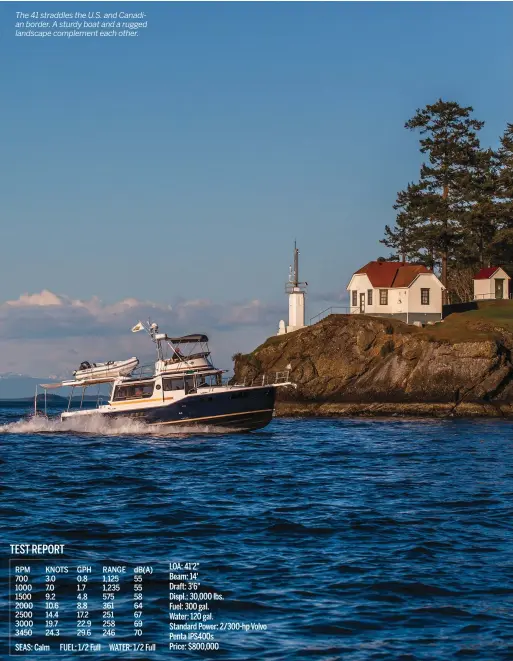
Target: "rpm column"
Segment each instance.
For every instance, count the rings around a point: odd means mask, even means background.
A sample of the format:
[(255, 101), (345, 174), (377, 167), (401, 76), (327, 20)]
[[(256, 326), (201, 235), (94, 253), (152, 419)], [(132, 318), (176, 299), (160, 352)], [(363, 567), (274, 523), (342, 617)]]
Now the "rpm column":
[(29, 639), (33, 636), (34, 620), (33, 586), (31, 577), (32, 567), (29, 565), (15, 563), (11, 569), (11, 586), (14, 604), (14, 620), (11, 633), (16, 639)]

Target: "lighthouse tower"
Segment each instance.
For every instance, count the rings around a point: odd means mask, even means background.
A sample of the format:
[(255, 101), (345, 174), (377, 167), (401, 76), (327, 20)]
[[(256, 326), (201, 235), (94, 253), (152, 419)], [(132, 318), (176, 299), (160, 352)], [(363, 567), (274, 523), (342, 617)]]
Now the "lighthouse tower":
[(290, 266), (289, 280), (286, 285), (286, 292), (289, 297), (289, 316), (288, 325), (285, 325), (284, 320), (280, 321), (278, 335), (295, 331), (305, 326), (305, 289), (308, 283), (299, 281), (299, 251), (294, 241), (294, 255), (293, 266)]

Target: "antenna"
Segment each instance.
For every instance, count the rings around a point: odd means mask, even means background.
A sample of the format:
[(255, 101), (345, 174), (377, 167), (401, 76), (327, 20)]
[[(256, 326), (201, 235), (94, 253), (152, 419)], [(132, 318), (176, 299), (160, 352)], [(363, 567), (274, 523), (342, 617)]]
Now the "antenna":
[(299, 251), (296, 240), (294, 242), (293, 265), (289, 267), (289, 276), (287, 285), (288, 287), (287, 291), (292, 290), (296, 290), (301, 289), (302, 291), (304, 286), (308, 286), (306, 282), (299, 282)]
[(298, 259), (299, 255), (299, 251), (297, 248), (296, 239), (294, 242), (294, 280), (293, 284), (297, 287), (299, 284), (299, 261)]

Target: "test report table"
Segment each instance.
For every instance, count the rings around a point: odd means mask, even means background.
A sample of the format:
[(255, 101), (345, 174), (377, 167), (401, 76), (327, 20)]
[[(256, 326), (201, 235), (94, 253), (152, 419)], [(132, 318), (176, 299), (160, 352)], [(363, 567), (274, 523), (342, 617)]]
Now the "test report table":
[(221, 631), (265, 631), (268, 625), (255, 622), (222, 621), (216, 608), (224, 599), (223, 595), (202, 583), (200, 562), (176, 562), (134, 565), (103, 563), (74, 563), (64, 559), (25, 558), (9, 560), (9, 586), (10, 590), (9, 651), (11, 655), (69, 652), (107, 653), (132, 651), (150, 653), (163, 648), (173, 651), (216, 651), (220, 649), (219, 637)]

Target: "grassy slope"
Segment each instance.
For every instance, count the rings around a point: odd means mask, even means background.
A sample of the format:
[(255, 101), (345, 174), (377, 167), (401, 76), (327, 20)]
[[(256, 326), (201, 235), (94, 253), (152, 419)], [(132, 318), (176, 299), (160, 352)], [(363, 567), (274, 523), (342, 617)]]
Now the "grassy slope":
[(452, 342), (473, 341), (498, 338), (506, 334), (513, 334), (513, 300), (502, 300), (500, 301), (484, 301), (477, 303), (477, 309), (459, 313), (453, 313), (446, 318), (443, 323), (425, 327), (420, 332), (427, 335), (434, 340), (443, 340)]

